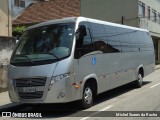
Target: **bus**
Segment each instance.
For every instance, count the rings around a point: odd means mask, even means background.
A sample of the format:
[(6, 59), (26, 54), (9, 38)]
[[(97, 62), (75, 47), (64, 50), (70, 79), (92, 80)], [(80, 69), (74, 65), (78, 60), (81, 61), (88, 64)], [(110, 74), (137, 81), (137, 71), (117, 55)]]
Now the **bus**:
[(155, 57), (152, 39), (148, 30), (102, 21), (83, 17), (71, 17), (44, 22), (27, 28), (20, 38), (12, 54), (8, 68), (8, 82), (9, 94), (11, 102), (31, 103), (65, 103), (74, 101), (78, 101), (83, 108), (87, 108), (92, 107), (95, 96), (106, 91), (123, 85), (132, 82), (138, 87), (143, 86), (143, 77), (153, 72), (155, 68)]

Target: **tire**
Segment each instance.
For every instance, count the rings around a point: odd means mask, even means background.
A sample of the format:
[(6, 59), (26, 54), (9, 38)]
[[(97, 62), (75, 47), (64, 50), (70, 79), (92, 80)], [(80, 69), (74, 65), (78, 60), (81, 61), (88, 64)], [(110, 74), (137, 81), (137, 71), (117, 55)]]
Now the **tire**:
[(138, 73), (138, 81), (137, 79), (135, 85), (137, 88), (141, 88), (143, 84), (143, 77), (141, 73)]
[(87, 84), (84, 86), (82, 100), (81, 99), (80, 104), (81, 108), (86, 109), (92, 106), (93, 105), (93, 101), (94, 97), (93, 90), (91, 86), (92, 85)]

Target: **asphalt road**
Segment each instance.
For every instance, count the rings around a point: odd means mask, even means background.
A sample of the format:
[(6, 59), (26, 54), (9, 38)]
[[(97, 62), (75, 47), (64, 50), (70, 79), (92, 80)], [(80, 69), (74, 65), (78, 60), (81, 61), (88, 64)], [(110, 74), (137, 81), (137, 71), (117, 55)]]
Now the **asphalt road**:
[[(160, 68), (153, 73), (144, 78), (144, 84), (142, 88), (135, 89), (133, 85), (131, 84), (125, 85), (115, 89), (111, 90), (99, 95), (96, 99), (95, 102), (94, 106), (88, 109), (84, 110), (80, 109), (77, 104), (79, 103), (75, 102), (64, 104), (52, 104), (24, 105), (24, 104), (13, 107), (2, 109), (0, 111), (15, 111), (19, 113), (34, 112), (44, 113), (41, 115), (45, 118), (40, 118), (41, 120), (43, 119), (50, 120), (54, 119), (61, 120), (93, 120), (142, 120), (160, 120), (160, 116), (156, 118), (156, 115), (160, 115)], [(1, 116), (0, 120), (15, 120), (18, 118), (2, 118)], [(32, 119), (30, 118), (19, 118), (20, 120), (27, 119)], [(146, 115), (143, 117), (138, 117), (140, 115)], [(123, 117), (118, 117), (120, 115)], [(152, 116), (153, 117), (148, 117), (148, 116)], [(113, 117), (113, 116), (117, 116), (117, 117)], [(132, 117), (132, 116), (136, 116), (136, 117)]]

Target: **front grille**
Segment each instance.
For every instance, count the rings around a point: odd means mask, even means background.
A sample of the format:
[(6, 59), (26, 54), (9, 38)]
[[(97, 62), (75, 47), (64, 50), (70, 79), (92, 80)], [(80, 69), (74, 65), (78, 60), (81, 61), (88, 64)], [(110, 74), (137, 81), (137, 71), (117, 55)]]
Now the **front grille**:
[(45, 86), (46, 80), (46, 78), (24, 78), (20, 79), (15, 79), (16, 87), (28, 87), (41, 86)]
[(23, 99), (35, 99), (42, 98), (43, 94), (43, 91), (37, 91), (33, 93), (28, 93), (18, 92), (19, 96)]
[(15, 86), (16, 84), (18, 94), (20, 98), (25, 99), (38, 99), (43, 97), (43, 93), (44, 89), (39, 90), (34, 92), (23, 92), (22, 88), (24, 87), (28, 88), (26, 87), (35, 87), (35, 88), (40, 86), (43, 87), (44, 87), (46, 83), (46, 79), (48, 78), (44, 77), (42, 78), (27, 78), (15, 79)]

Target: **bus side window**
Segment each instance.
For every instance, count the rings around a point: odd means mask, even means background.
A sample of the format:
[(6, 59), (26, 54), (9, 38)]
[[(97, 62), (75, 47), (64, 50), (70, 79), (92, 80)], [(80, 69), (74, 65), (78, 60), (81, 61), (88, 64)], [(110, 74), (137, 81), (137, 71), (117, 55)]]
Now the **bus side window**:
[(95, 51), (101, 51), (103, 53), (117, 53), (121, 51), (120, 43), (119, 39), (117, 35), (117, 28), (112, 26), (99, 24), (95, 23), (91, 23), (91, 30), (92, 36), (94, 43)]
[[(83, 24), (85, 26), (86, 33), (87, 34), (82, 37), (78, 37), (78, 39), (76, 39), (76, 45), (75, 58), (80, 58), (80, 57), (89, 53), (93, 51), (93, 47), (90, 33), (88, 26), (85, 24), (86, 25)], [(81, 22), (79, 26), (83, 25), (82, 24), (82, 23)]]
[(84, 55), (89, 53), (92, 52), (93, 47), (91, 38), (90, 33), (88, 27), (86, 30), (87, 34), (84, 38), (83, 41), (83, 49)]

